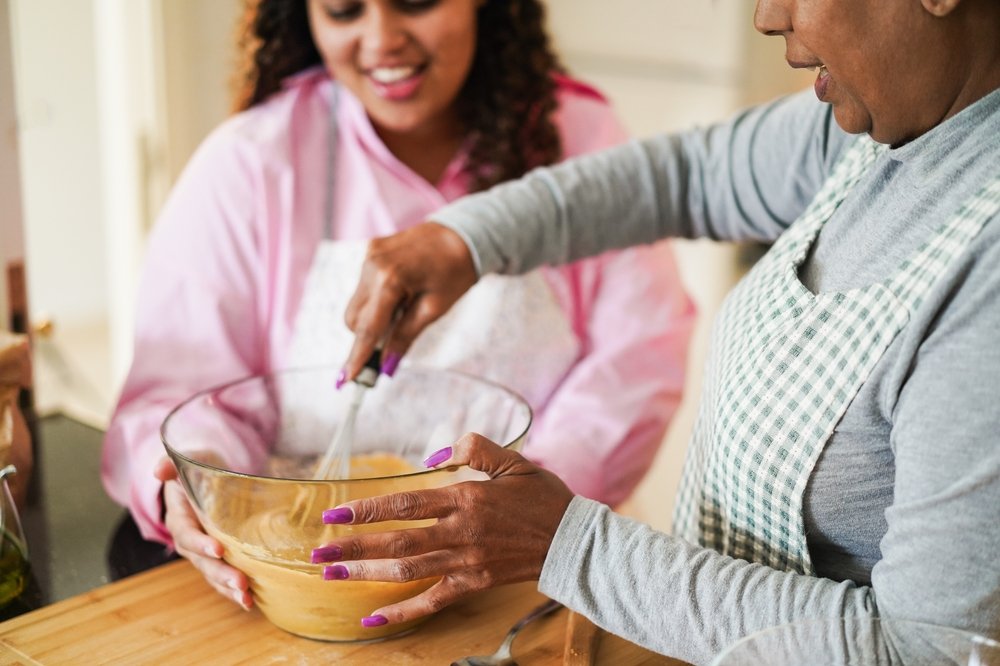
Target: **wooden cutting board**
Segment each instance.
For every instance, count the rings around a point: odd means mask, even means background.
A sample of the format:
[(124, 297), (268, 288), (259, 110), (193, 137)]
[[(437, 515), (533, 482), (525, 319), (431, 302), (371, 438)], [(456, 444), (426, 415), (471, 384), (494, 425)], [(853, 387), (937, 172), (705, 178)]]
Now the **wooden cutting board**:
[[(320, 642), (293, 636), (272, 625), (256, 609), (247, 613), (214, 592), (187, 561), (178, 561), (0, 623), (0, 664), (301, 664), (324, 663), (351, 664), (446, 664), (465, 655), (492, 653), (516, 620), (544, 600), (531, 582), (491, 590), (447, 608), (407, 636), (369, 644)], [(514, 645), (514, 655), (521, 666), (564, 664), (568, 611), (562, 610), (523, 629)], [(679, 662), (657, 655), (610, 634), (600, 636), (591, 663), (621, 666), (655, 665), (682, 666)]]

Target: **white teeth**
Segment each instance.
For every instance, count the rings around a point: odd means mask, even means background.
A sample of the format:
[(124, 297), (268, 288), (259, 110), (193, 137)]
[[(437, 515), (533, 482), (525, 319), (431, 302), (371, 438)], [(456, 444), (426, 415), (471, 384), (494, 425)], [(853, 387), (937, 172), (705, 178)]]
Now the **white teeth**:
[(828, 71), (825, 65), (820, 65), (819, 67), (819, 71), (818, 75), (819, 77), (823, 77), (828, 76)]
[(416, 68), (411, 66), (404, 66), (400, 67), (383, 67), (372, 69), (370, 75), (374, 80), (380, 83), (389, 84), (405, 79), (411, 76), (416, 72)]

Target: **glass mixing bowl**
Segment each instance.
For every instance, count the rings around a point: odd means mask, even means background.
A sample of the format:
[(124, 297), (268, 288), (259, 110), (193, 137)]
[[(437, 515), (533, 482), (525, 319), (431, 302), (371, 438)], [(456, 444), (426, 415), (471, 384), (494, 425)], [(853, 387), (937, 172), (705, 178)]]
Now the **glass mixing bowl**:
[(520, 449), (531, 423), (531, 409), (516, 393), (491, 382), (454, 371), (404, 367), (392, 378), (380, 378), (374, 388), (366, 390), (355, 425), (349, 478), (341, 480), (312, 480), (315, 469), (347, 413), (356, 385), (333, 389), (339, 366), (291, 370), (251, 377), (198, 393), (174, 409), (161, 427), (162, 440), (179, 473), (180, 479), (206, 530), (225, 546), (224, 560), (247, 574), (256, 605), (273, 624), (294, 634), (322, 640), (350, 641), (382, 638), (412, 629), (413, 623), (363, 629), (359, 620), (382, 606), (411, 597), (433, 585), (435, 578), (403, 583), (322, 580), (322, 565), (310, 563), (311, 550), (346, 534), (397, 529), (422, 525), (429, 521), (382, 523), (375, 525), (323, 525), (321, 511), (353, 499), (404, 491), (442, 487), (461, 481), (485, 479), (485, 475), (464, 467), (426, 470), (420, 462), (431, 453), (450, 444), (467, 432), (476, 432), (508, 448)]

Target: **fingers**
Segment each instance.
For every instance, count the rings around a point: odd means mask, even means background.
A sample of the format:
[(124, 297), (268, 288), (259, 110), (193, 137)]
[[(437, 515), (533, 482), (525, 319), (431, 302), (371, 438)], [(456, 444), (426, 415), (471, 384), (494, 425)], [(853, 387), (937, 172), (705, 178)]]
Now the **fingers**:
[[(441, 488), (397, 493), (352, 501), (323, 512), (323, 522), (327, 524), (364, 524), (398, 520), (409, 520), (440, 519), (475, 505), (483, 489), (474, 482), (468, 482)], [(538, 467), (528, 461), (517, 452), (503, 448), (477, 433), (464, 434), (452, 447), (446, 447), (432, 454), (423, 462), (430, 467), (461, 465), (465, 464), (494, 478), (504, 476), (532, 474), (539, 471)]]
[[(474, 578), (468, 576), (446, 576), (420, 594), (390, 606), (385, 606), (374, 611), (366, 618), (362, 618), (362, 625), (367, 626), (377, 626), (381, 624), (397, 624), (432, 615), (466, 596), (488, 588)], [(376, 618), (385, 618), (385, 622), (373, 621)]]
[(383, 607), (371, 613), (369, 617), (361, 619), (364, 626), (379, 626), (383, 624), (396, 624), (414, 620), (436, 613), (451, 604), (476, 591), (487, 588), (477, 584), (474, 579), (464, 576), (446, 576), (420, 594), (393, 605)]
[(457, 485), (444, 488), (404, 492), (352, 501), (323, 512), (323, 523), (328, 524), (362, 524), (382, 522), (392, 520), (420, 520), (448, 516), (455, 508), (454, 496)]
[(440, 576), (445, 573), (456, 572), (461, 569), (461, 563), (455, 561), (455, 556), (446, 549), (413, 557), (393, 559), (375, 559), (332, 564), (324, 567), (323, 576), (325, 580), (356, 580), (404, 583)]
[[(458, 465), (467, 465), (471, 468), (486, 473), (492, 478), (520, 474), (528, 474), (536, 472), (540, 469), (514, 450), (506, 449), (477, 433), (466, 433), (452, 447), (448, 447), (432, 454), (425, 462), (426, 465), (434, 467)], [(445, 454), (451, 448), (451, 455)]]
[(471, 251), (457, 232), (429, 221), (388, 237), (371, 240), (358, 286), (347, 307), (344, 320), (356, 337), (344, 366), (344, 379), (354, 379), (379, 343), (383, 342), (383, 362), (391, 356), (398, 359), (406, 352), (419, 332), (439, 317), (474, 284), (478, 278)]
[[(403, 311), (406, 298), (405, 292), (387, 286), (381, 288), (369, 287), (374, 293), (362, 292), (360, 287), (352, 298), (345, 316), (348, 327), (354, 331), (355, 337), (343, 369), (345, 381), (354, 379), (379, 344), (387, 336), (397, 311)], [(388, 357), (388, 350), (383, 350), (382, 359)], [(405, 349), (399, 352), (400, 357)]]
[(334, 543), (313, 549), (311, 559), (312, 563), (327, 563), (351, 560), (367, 560), (408, 557), (446, 548), (456, 544), (460, 539), (449, 536), (449, 532), (436, 529), (436, 526), (341, 537)]
[(392, 236), (388, 239), (374, 239), (369, 244), (359, 283), (347, 306), (345, 313), (345, 323), (355, 334), (355, 339), (344, 366), (346, 379), (354, 379), (379, 344), (387, 336), (398, 312), (403, 310), (410, 294), (407, 288), (407, 280), (399, 276), (398, 269), (391, 260), (386, 259), (386, 244), (391, 254)]
[(418, 335), (432, 323), (445, 314), (451, 303), (444, 303), (442, 299), (432, 294), (421, 294), (414, 298), (398, 311), (396, 321), (385, 339), (383, 354), (393, 353), (400, 357), (406, 354)]
[(178, 478), (177, 470), (172, 461), (168, 457), (164, 456), (157, 462), (153, 472), (155, 478), (162, 482), (173, 480)]
[[(196, 514), (179, 483), (175, 480), (165, 480), (163, 490), (164, 502), (166, 509), (165, 525), (173, 537), (176, 550), (179, 554), (187, 559), (198, 569), (206, 580), (217, 592), (248, 610), (253, 603), (249, 590), (249, 581), (243, 573), (225, 563), (222, 559), (224, 550), (220, 542), (206, 534)], [(161, 469), (163, 461), (156, 469)]]

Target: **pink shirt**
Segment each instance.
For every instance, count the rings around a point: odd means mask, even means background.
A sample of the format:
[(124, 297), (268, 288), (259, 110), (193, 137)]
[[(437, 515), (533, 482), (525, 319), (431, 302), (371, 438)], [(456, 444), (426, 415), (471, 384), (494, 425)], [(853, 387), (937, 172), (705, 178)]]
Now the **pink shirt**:
[[(104, 443), (102, 478), (110, 496), (130, 509), (145, 538), (171, 542), (160, 518), (159, 483), (151, 474), (155, 463), (165, 455), (158, 430), (167, 411), (196, 391), (246, 375), (280, 369), (284, 365), (304, 282), (323, 229), (331, 82), (318, 67), (291, 78), (283, 92), (222, 124), (199, 148), (176, 185), (150, 238), (139, 294), (134, 359)], [(526, 455), (561, 476), (575, 492), (612, 504), (622, 501), (641, 479), (682, 396), (686, 352), (694, 311), (678, 277), (670, 247), (662, 244), (607, 254), (564, 267), (543, 269), (543, 275), (579, 338), (583, 354), (545, 405), (539, 407)], [(422, 222), (444, 204), (466, 193), (462, 154), (456, 157), (436, 185), (428, 183), (395, 158), (379, 139), (358, 101), (343, 90), (339, 100), (335, 238), (356, 239), (387, 235)], [(608, 105), (594, 91), (576, 82), (561, 79), (556, 120), (567, 157), (620, 143), (626, 136)], [(258, 452), (234, 449), (219, 452), (233, 466), (250, 466)]]

